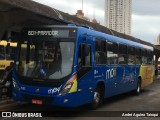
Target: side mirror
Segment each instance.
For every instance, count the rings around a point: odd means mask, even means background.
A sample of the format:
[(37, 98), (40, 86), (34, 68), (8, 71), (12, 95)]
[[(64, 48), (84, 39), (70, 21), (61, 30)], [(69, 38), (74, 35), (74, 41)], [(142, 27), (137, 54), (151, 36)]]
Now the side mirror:
[(83, 58), (84, 56), (88, 56), (90, 52), (90, 46), (82, 44), (81, 46), (80, 44), (79, 55), (80, 56)]

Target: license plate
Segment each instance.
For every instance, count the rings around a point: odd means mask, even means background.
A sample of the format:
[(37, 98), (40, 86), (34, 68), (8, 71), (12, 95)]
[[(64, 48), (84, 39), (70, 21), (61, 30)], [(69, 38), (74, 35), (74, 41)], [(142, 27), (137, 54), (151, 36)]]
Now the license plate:
[(43, 104), (42, 100), (36, 100), (32, 99), (32, 104)]

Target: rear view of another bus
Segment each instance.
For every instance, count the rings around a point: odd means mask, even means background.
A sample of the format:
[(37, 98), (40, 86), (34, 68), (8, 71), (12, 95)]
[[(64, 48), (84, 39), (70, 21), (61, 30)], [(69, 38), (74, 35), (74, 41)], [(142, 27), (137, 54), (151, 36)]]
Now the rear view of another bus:
[(11, 62), (13, 62), (16, 49), (17, 43), (9, 42), (8, 42), (4, 40), (0, 41), (0, 80), (4, 79), (3, 78), (4, 72), (7, 66), (8, 67), (9, 66)]

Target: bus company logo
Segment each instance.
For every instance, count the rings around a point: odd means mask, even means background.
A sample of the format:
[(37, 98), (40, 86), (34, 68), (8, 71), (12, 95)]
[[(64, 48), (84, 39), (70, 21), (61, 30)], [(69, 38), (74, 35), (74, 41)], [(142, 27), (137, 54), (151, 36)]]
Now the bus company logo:
[(11, 114), (11, 112), (2, 112), (2, 117), (12, 117)]
[(112, 78), (116, 76), (116, 68), (111, 68), (113, 69), (108, 69), (106, 72), (106, 79), (108, 79)]
[(11, 112), (2, 112), (2, 117), (7, 119), (8, 118), (22, 118), (26, 117), (37, 118), (42, 117), (42, 114), (40, 113), (30, 113), (32, 112), (25, 113)]
[(60, 88), (52, 88), (54, 89), (49, 89), (48, 92), (48, 94), (53, 94), (57, 92), (59, 92)]

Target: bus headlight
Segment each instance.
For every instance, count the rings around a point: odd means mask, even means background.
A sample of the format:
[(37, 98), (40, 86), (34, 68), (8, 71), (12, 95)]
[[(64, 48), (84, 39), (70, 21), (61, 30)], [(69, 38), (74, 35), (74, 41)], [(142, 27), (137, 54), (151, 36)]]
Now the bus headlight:
[(12, 78), (13, 83), (13, 87), (17, 90), (20, 90), (20, 88), (16, 82), (14, 78)]
[(72, 87), (74, 82), (72, 82), (68, 84), (60, 91), (60, 95), (69, 93), (69, 92)]
[(77, 75), (74, 75), (74, 76), (70, 78), (61, 90), (60, 89), (59, 95), (70, 93), (76, 92), (77, 90)]

